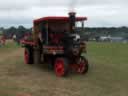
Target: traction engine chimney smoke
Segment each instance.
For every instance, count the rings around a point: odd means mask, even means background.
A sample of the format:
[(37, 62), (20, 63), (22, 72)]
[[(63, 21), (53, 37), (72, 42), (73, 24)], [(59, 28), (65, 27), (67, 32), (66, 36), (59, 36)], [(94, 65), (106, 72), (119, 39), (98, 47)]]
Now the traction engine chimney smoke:
[(76, 13), (74, 12), (69, 12), (69, 22), (70, 26), (69, 24), (70, 28), (70, 32), (75, 32), (75, 25), (76, 17)]

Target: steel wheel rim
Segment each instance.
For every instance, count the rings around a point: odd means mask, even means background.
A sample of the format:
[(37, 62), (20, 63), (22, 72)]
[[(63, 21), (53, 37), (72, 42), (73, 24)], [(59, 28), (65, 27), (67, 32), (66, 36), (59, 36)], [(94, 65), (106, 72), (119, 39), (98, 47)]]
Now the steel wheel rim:
[(27, 50), (25, 48), (24, 57), (25, 63), (28, 64), (29, 55)]
[(63, 76), (64, 74), (64, 61), (62, 60), (57, 60), (55, 64), (55, 71), (57, 76)]
[(84, 59), (80, 58), (78, 70), (79, 73), (83, 73), (86, 69), (86, 63), (87, 63)]

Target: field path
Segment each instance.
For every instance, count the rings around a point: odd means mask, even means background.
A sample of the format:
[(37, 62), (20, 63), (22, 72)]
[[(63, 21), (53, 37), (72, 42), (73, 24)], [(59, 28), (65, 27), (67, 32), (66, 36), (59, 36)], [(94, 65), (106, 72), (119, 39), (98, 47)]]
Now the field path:
[(47, 64), (34, 64), (32, 65), (24, 64), (24, 48), (20, 48), (11, 42), (7, 47), (5, 46), (4, 48), (0, 48), (0, 96), (28, 96), (25, 94), (32, 94), (29, 96), (128, 96), (128, 73), (128, 58), (127, 60), (128, 55), (128, 51), (126, 51), (128, 48), (128, 44), (108, 43), (102, 43), (90, 42), (88, 45), (88, 53), (89, 65), (89, 69), (88, 73), (84, 75), (78, 74), (74, 72), (69, 72), (68, 76), (63, 78), (59, 77), (56, 76), (54, 70), (52, 70), (45, 65)]
[(21, 53), (23, 50), (23, 48), (19, 48), (15, 50), (13, 50), (13, 51), (2, 54), (1, 59), (0, 57), (0, 62), (6, 61), (8, 59), (14, 57), (21, 56), (23, 54)]

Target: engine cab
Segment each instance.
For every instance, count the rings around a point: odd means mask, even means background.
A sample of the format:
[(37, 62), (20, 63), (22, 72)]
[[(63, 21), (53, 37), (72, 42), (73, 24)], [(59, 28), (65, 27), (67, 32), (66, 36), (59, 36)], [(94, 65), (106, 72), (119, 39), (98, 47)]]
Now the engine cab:
[(69, 16), (53, 16), (40, 18), (33, 21), (33, 32), (32, 39), (27, 39), (22, 41), (22, 45), (23, 43), (25, 47), (25, 60), (26, 64), (30, 64), (43, 62), (47, 62), (54, 67), (55, 72), (57, 76), (62, 76), (66, 75), (69, 69), (69, 68), (73, 69), (82, 74), (87, 72), (88, 68), (88, 62), (86, 58), (82, 56), (83, 55), (81, 54), (86, 52), (86, 44), (81, 38), (79, 34), (76, 29), (77, 29), (77, 25), (82, 27), (79, 29), (83, 29), (84, 27), (84, 21), (88, 19), (85, 17), (77, 17), (75, 12), (71, 12), (70, 11)]

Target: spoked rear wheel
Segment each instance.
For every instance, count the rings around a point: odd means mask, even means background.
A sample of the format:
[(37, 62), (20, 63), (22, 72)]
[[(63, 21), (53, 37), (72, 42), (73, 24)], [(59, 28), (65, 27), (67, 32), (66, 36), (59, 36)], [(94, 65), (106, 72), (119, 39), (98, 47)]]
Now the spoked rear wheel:
[(85, 57), (81, 56), (78, 61), (78, 65), (77, 72), (81, 74), (83, 74), (87, 73), (88, 69), (88, 61)]
[(24, 60), (26, 64), (33, 64), (33, 53), (31, 48), (25, 48), (24, 53)]
[(68, 64), (69, 66), (67, 59), (63, 58), (57, 58), (55, 61), (54, 68), (56, 75), (60, 77), (65, 76), (66, 76), (69, 70), (68, 69)]

